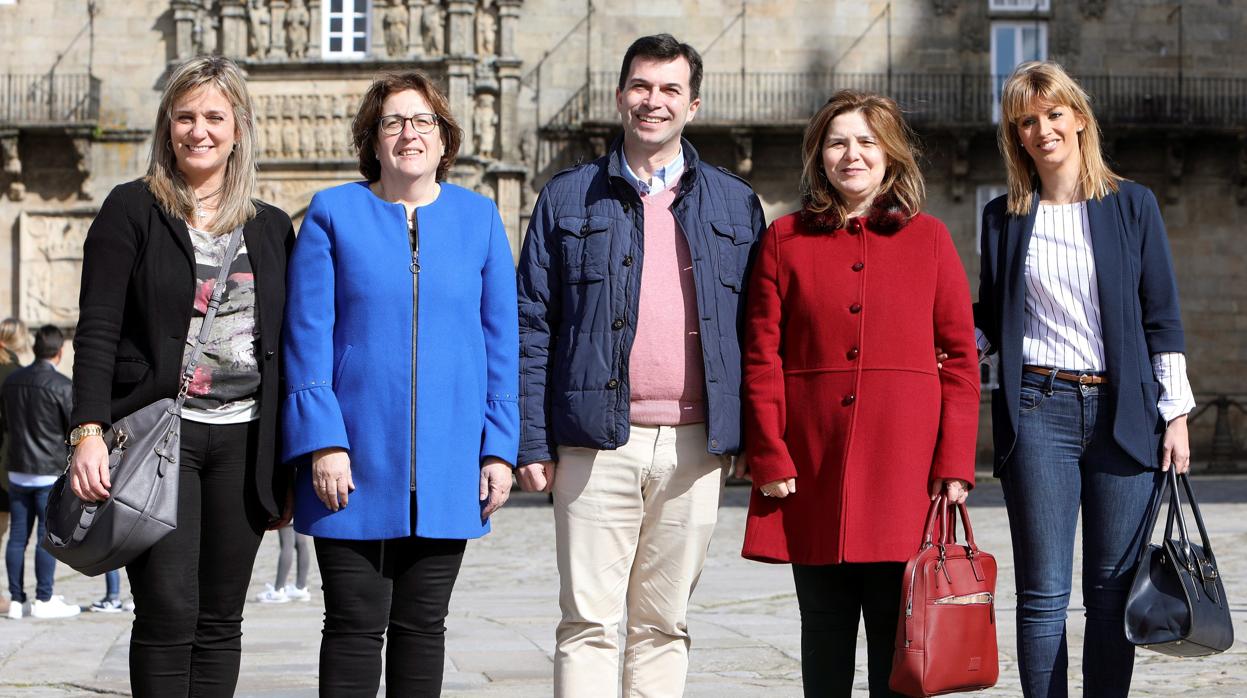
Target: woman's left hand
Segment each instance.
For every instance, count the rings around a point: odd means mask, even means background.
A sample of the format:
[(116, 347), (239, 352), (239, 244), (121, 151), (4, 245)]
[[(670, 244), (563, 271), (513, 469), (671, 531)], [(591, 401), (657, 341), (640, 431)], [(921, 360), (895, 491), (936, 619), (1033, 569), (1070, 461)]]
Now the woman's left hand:
[(1163, 438), (1163, 448), (1161, 460), (1161, 467), (1163, 471), (1167, 471), (1172, 463), (1178, 475), (1186, 474), (1190, 467), (1190, 455), (1189, 438), (1186, 415), (1182, 415), (1168, 422)]
[(504, 505), (508, 499), (513, 482), (513, 474), (510, 465), (501, 459), (494, 457), (487, 457), (481, 468), (479, 497), (482, 504), (481, 518), (483, 523), (493, 513)]
[(969, 489), (969, 483), (963, 480), (951, 478), (947, 479), (941, 478), (937, 478), (931, 481), (930, 488), (930, 495), (933, 499), (943, 491), (946, 495), (950, 503), (957, 504), (963, 503), (967, 500)]

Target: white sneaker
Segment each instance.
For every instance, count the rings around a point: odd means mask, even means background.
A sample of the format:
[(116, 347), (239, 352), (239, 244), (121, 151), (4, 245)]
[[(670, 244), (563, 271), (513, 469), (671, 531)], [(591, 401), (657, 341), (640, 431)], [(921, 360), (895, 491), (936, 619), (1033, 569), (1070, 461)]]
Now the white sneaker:
[(262, 603), (286, 603), (290, 601), (286, 593), (285, 589), (275, 589), (272, 583), (265, 583), (266, 590), (256, 596), (256, 600)]
[(23, 616), (23, 604), (20, 602), (12, 601), (7, 614), (8, 618), (15, 620), (20, 620)]
[(37, 600), (33, 602), (30, 615), (35, 618), (49, 619), (73, 617), (81, 613), (81, 607), (65, 603), (61, 595), (52, 596), (47, 602)]
[(122, 611), (129, 612), (134, 612), (135, 608), (135, 604), (133, 598), (126, 600), (122, 605)]
[(306, 587), (297, 587), (292, 584), (288, 584), (283, 591), (287, 598), (292, 601), (309, 601), (311, 597), (310, 593)]

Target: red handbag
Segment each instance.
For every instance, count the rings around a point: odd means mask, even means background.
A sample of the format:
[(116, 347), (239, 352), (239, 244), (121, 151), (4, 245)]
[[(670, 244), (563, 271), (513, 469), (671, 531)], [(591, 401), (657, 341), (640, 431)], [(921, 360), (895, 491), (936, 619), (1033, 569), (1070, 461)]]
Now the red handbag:
[(927, 518), (923, 541), (918, 552), (906, 565), (890, 686), (892, 690), (909, 696), (922, 697), (989, 688), (997, 683), (999, 672), (994, 603), (997, 565), (993, 556), (978, 549), (975, 543), (965, 503), (955, 505), (963, 524), (966, 541), (963, 545), (956, 542), (955, 519), (945, 494), (933, 499)]

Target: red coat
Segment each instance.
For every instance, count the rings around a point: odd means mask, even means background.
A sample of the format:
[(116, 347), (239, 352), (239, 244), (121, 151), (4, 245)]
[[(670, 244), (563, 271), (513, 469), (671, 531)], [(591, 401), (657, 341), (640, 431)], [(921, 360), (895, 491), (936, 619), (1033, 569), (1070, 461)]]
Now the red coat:
[[(929, 502), (928, 485), (932, 478), (957, 478), (973, 482), (980, 393), (977, 354), (967, 277), (946, 228), (939, 220), (924, 213), (890, 235), (869, 230), (862, 219), (853, 219), (847, 229), (832, 233), (809, 230), (795, 213), (775, 221), (763, 238), (750, 282), (747, 308), (743, 386), (748, 461), (755, 486), (749, 509), (743, 555), (760, 561), (820, 564), (906, 560), (917, 551)], [(795, 476), (797, 493), (781, 500), (763, 497), (756, 486)], [(935, 346), (950, 354), (941, 371), (935, 364)]]

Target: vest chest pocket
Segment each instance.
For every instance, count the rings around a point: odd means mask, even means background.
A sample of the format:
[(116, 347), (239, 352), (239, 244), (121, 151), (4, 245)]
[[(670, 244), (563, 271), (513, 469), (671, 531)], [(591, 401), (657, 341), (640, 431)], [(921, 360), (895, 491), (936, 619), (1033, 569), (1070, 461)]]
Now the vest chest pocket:
[(609, 238), (607, 234), (611, 219), (600, 216), (590, 217), (564, 217), (557, 219), (557, 226), (560, 231), (563, 261), (563, 278), (568, 283), (582, 283), (603, 281), (606, 277), (609, 254)]
[(750, 246), (754, 238), (754, 232), (750, 226), (728, 222), (713, 222), (711, 226), (715, 234), (719, 276), (722, 284), (731, 288), (734, 292), (739, 293), (742, 289), (744, 281), (744, 271), (748, 258)]

